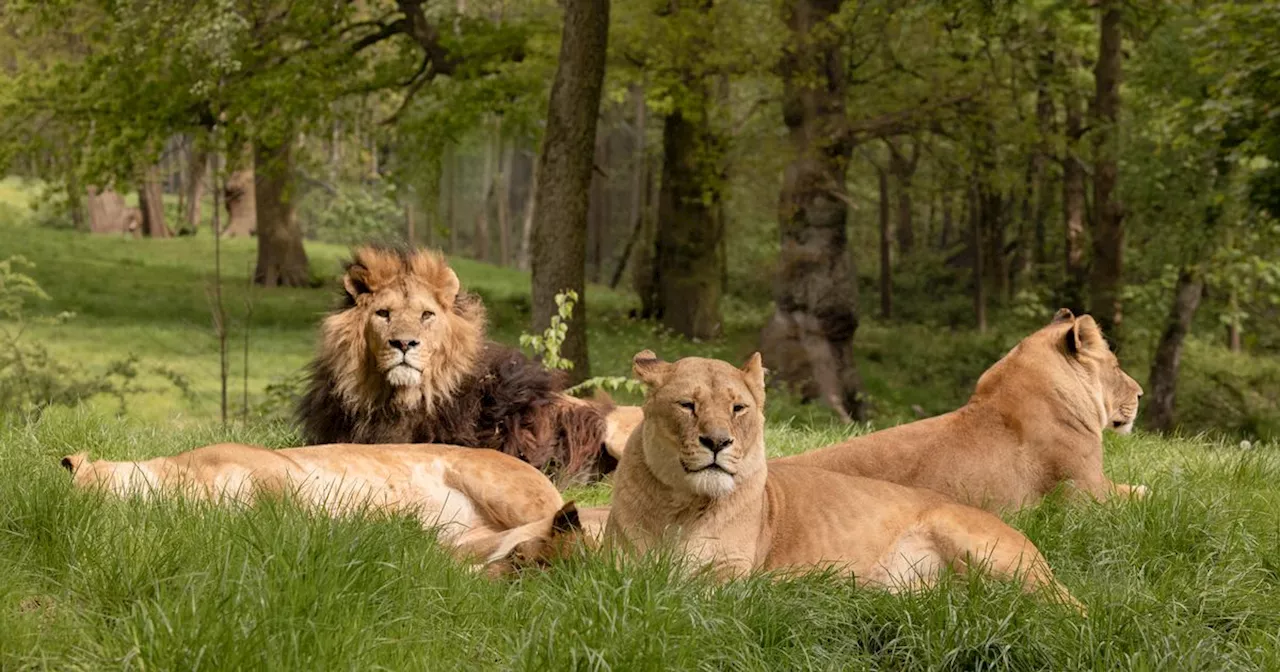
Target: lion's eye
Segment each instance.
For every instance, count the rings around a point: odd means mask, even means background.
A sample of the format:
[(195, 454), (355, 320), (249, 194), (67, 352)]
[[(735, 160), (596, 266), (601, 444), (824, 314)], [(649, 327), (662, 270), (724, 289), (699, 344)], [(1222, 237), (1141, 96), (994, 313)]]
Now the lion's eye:
[(385, 319), (389, 319), (390, 315), (390, 310), (386, 309), (380, 309), (375, 312), (376, 315)]
[(431, 319), (435, 316), (434, 312), (427, 310), (422, 313), (421, 320), (425, 322)]
[(734, 415), (738, 415), (742, 413), (746, 410), (747, 406), (739, 403), (732, 406)]
[(682, 408), (691, 413), (695, 412), (695, 406), (694, 402), (690, 401), (682, 401), (677, 404)]

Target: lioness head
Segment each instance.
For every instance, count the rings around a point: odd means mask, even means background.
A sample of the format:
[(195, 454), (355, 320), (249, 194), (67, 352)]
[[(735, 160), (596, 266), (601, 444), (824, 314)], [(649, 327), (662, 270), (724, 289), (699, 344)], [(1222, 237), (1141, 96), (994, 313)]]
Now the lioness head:
[[(1089, 399), (1089, 415), (1097, 414), (1099, 426), (1125, 434), (1132, 430), (1143, 391), (1140, 385), (1123, 370), (1094, 319), (1089, 314), (1077, 317), (1065, 307), (1057, 312), (1050, 324), (1027, 337), (978, 381), (978, 394), (1002, 387), (1015, 390), (1015, 394), (1026, 394), (1035, 389), (1049, 391), (1062, 388), (1067, 380), (1082, 383)], [(1036, 381), (1033, 388), (1019, 381)], [(1077, 399), (1059, 394), (1059, 400)]]
[(415, 407), (449, 391), (470, 367), (483, 342), (483, 310), (476, 300), (460, 292), (459, 279), (440, 254), (429, 250), (403, 251), (366, 247), (357, 249), (342, 278), (345, 292), (345, 307), (325, 320), (320, 354), (338, 372), (343, 395), (356, 402), (382, 396), (378, 389), (390, 388), (401, 405)]
[(764, 371), (759, 353), (753, 354), (742, 370), (718, 360), (689, 357), (668, 364), (646, 349), (633, 359), (633, 373), (648, 386), (642, 423), (644, 460), (655, 477), (670, 488), (700, 496), (716, 498), (728, 495), (741, 483), (763, 472), (765, 465), (765, 451), (763, 437)]

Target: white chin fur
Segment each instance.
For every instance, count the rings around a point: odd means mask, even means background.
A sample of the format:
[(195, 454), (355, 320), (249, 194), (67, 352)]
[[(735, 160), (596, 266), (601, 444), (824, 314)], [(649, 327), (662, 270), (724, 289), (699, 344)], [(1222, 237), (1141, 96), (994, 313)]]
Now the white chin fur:
[(733, 477), (726, 472), (716, 469), (710, 469), (688, 474), (688, 482), (692, 490), (699, 495), (714, 498), (724, 497), (732, 492), (735, 486)]
[(1134, 424), (1134, 420), (1131, 419), (1126, 423), (1118, 427), (1115, 427), (1114, 430), (1117, 434), (1129, 434), (1132, 432)]
[(389, 384), (393, 387), (409, 387), (416, 386), (420, 383), (422, 375), (421, 372), (407, 366), (396, 366), (386, 372), (386, 378)]

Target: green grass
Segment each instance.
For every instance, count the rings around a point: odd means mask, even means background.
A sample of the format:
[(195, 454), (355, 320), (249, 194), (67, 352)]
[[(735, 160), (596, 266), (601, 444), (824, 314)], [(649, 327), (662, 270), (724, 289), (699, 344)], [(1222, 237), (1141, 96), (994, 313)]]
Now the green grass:
[[(1155, 495), (1139, 503), (1068, 505), (1054, 500), (1010, 519), (1040, 546), (1060, 578), (1090, 610), (1083, 618), (992, 581), (959, 580), (920, 594), (897, 596), (855, 589), (849, 581), (825, 575), (776, 582), (758, 578), (717, 586), (683, 576), (660, 558), (621, 571), (606, 561), (581, 559), (509, 582), (491, 583), (461, 571), (409, 517), (323, 518), (277, 502), (236, 510), (181, 502), (112, 501), (72, 490), (56, 458), (78, 450), (113, 459), (150, 457), (227, 439), (284, 447), (298, 440), (289, 424), (258, 416), (222, 429), (217, 423), (217, 346), (211, 334), (206, 287), (211, 275), (212, 241), (202, 238), (159, 241), (92, 237), (4, 222), (0, 212), (0, 258), (20, 253), (38, 264), (33, 273), (53, 298), (38, 313), (77, 312), (65, 326), (35, 326), (29, 336), (92, 371), (133, 352), (145, 367), (163, 365), (187, 375), (195, 395), (186, 399), (152, 373), (145, 380), (155, 391), (131, 397), (123, 416), (107, 398), (0, 428), (0, 669), (349, 669), (1280, 669), (1280, 457), (1272, 444), (1243, 449), (1237, 442), (1193, 436), (1169, 439), (1146, 435), (1107, 438), (1107, 470), (1118, 481), (1148, 483)], [(859, 330), (860, 364), (882, 425), (910, 415), (912, 403), (934, 413), (959, 403), (981, 369), (1011, 344), (1011, 335), (947, 334), (925, 328), (868, 324)], [(253, 241), (231, 241), (225, 250), (227, 308), (234, 322), (233, 391), (240, 390), (239, 348), (245, 296), (252, 297), (250, 395), (257, 404), (267, 383), (294, 375), (312, 352), (315, 322), (333, 303), (341, 247), (309, 245), (313, 270), (328, 282), (323, 288), (271, 291), (247, 289)], [(736, 314), (722, 340), (693, 344), (626, 318), (630, 297), (593, 286), (589, 291), (593, 364), (596, 373), (624, 373), (633, 352), (648, 346), (671, 358), (693, 353), (740, 360), (755, 346), (756, 313)], [(829, 413), (774, 393), (767, 437), (772, 454), (794, 454), (868, 429), (834, 424)], [(497, 337), (511, 343), (528, 319), (528, 278), (520, 273), (457, 260), (463, 283), (486, 297)], [(572, 493), (592, 503), (607, 500), (607, 485)]]

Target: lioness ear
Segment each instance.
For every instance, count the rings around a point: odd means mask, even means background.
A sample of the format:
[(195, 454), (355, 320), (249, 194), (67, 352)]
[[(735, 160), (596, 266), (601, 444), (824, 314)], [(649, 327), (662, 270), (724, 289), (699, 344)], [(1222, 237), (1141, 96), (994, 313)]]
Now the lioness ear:
[(1076, 319), (1066, 335), (1066, 347), (1069, 354), (1076, 355), (1083, 351), (1097, 349), (1108, 349), (1106, 342), (1095, 320), (1090, 315), (1083, 315)]
[(665, 381), (671, 365), (661, 360), (650, 350), (644, 350), (634, 356), (633, 361), (633, 372), (636, 377), (651, 388), (661, 386)]
[(1058, 324), (1062, 323), (1073, 322), (1075, 318), (1071, 310), (1067, 308), (1060, 308), (1055, 314), (1050, 324)]
[(369, 269), (363, 265), (357, 264), (351, 264), (347, 269), (343, 277), (343, 285), (349, 297), (354, 301), (359, 295), (371, 292), (368, 282)]
[(579, 514), (574, 501), (568, 501), (553, 515), (551, 530), (553, 536), (571, 533), (582, 529)]
[(752, 392), (759, 398), (762, 398), (764, 393), (764, 383), (765, 369), (762, 362), (762, 357), (759, 352), (755, 352), (750, 356), (745, 364), (742, 368), (744, 374), (744, 378)]
[(82, 452), (70, 455), (61, 458), (60, 465), (70, 473), (74, 475), (81, 465), (87, 461), (87, 452)]

